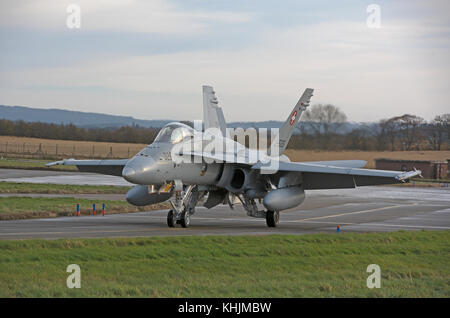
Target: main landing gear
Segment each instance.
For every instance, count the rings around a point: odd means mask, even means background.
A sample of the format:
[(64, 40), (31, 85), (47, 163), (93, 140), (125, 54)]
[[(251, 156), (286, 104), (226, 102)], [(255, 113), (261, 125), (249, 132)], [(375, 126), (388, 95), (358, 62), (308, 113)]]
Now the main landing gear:
[(279, 212), (277, 211), (272, 211), (268, 210), (270, 211), (266, 211), (266, 223), (268, 227), (275, 227), (278, 225), (279, 221)]
[(259, 218), (264, 218), (266, 219), (266, 223), (268, 227), (275, 227), (278, 225), (280, 217), (279, 215), (279, 211), (272, 211), (270, 210), (266, 211), (262, 210), (258, 210), (258, 208), (254, 199), (251, 199), (245, 196), (240, 195), (236, 196), (238, 197), (247, 213), (248, 216)]

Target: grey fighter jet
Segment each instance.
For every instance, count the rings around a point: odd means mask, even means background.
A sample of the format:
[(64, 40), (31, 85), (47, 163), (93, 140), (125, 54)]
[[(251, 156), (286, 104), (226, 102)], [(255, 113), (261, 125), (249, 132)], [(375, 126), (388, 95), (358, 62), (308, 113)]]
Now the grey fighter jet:
[[(408, 172), (362, 169), (366, 162), (362, 160), (349, 160), (302, 162), (291, 162), (284, 152), (301, 115), (308, 108), (314, 89), (306, 89), (283, 125), (279, 130), (271, 135), (272, 141), (268, 150), (260, 147), (247, 147), (235, 140), (226, 125), (223, 113), (212, 87), (203, 85), (203, 101), (204, 113), (203, 124), (191, 126), (177, 122), (170, 123), (163, 127), (153, 142), (130, 159), (118, 160), (83, 160), (67, 159), (47, 164), (48, 166), (57, 165), (76, 165), (80, 171), (120, 176), (135, 185), (126, 195), (127, 202), (137, 206), (145, 206), (170, 200), (171, 208), (167, 216), (167, 223), (170, 228), (179, 224), (183, 227), (189, 227), (196, 206), (200, 204), (209, 209), (221, 204), (229, 204), (232, 209), (234, 203), (240, 202), (250, 217), (265, 218), (268, 227), (276, 227), (279, 222), (280, 212), (300, 205), (305, 200), (305, 190), (354, 188), (358, 186), (365, 186), (408, 182), (409, 178), (420, 175), (421, 171), (417, 170)], [(259, 141), (268, 140), (260, 136)]]

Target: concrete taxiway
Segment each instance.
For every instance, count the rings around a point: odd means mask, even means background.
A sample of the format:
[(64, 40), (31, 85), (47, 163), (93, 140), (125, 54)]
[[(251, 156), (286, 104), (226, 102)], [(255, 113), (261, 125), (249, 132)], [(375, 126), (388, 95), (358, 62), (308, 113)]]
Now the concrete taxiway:
[(210, 210), (200, 207), (192, 217), (191, 228), (168, 228), (166, 224), (166, 210), (124, 214), (71, 217), (7, 221), (0, 221), (0, 239), (17, 239), (40, 238), (48, 239), (67, 238), (83, 238), (161, 236), (192, 235), (245, 235), (335, 233), (337, 225), (341, 225), (341, 234), (348, 232), (378, 232), (402, 230), (450, 230), (450, 188), (421, 188), (389, 186), (387, 187), (363, 187), (355, 189), (307, 191), (305, 202), (298, 208), (282, 212), (279, 226), (275, 228), (267, 228), (264, 219), (257, 219), (246, 216), (245, 212), (238, 204), (233, 211), (227, 206), (220, 206)]

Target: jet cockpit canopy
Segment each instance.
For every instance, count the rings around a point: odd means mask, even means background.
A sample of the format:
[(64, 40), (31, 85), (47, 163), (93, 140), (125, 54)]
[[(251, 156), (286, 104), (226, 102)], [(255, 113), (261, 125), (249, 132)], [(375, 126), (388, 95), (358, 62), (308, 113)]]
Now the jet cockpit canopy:
[(191, 138), (194, 134), (193, 128), (187, 125), (180, 123), (169, 123), (161, 129), (154, 141), (154, 142), (169, 143), (176, 144), (188, 138)]

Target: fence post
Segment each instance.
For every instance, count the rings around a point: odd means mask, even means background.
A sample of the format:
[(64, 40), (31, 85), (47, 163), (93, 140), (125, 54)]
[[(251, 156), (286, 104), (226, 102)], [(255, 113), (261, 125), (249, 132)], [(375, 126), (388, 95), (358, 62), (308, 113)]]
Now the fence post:
[(38, 157), (41, 158), (42, 156), (42, 143), (39, 144), (38, 153)]
[(110, 146), (110, 152), (109, 155), (111, 159), (113, 155), (112, 149), (112, 146)]
[(56, 144), (56, 160), (58, 157), (58, 144)]
[(5, 157), (7, 157), (8, 151), (8, 142), (6, 142), (5, 153)]
[(25, 143), (23, 143), (23, 148), (22, 157), (25, 158)]
[(73, 146), (72, 157), (75, 157), (75, 146)]

